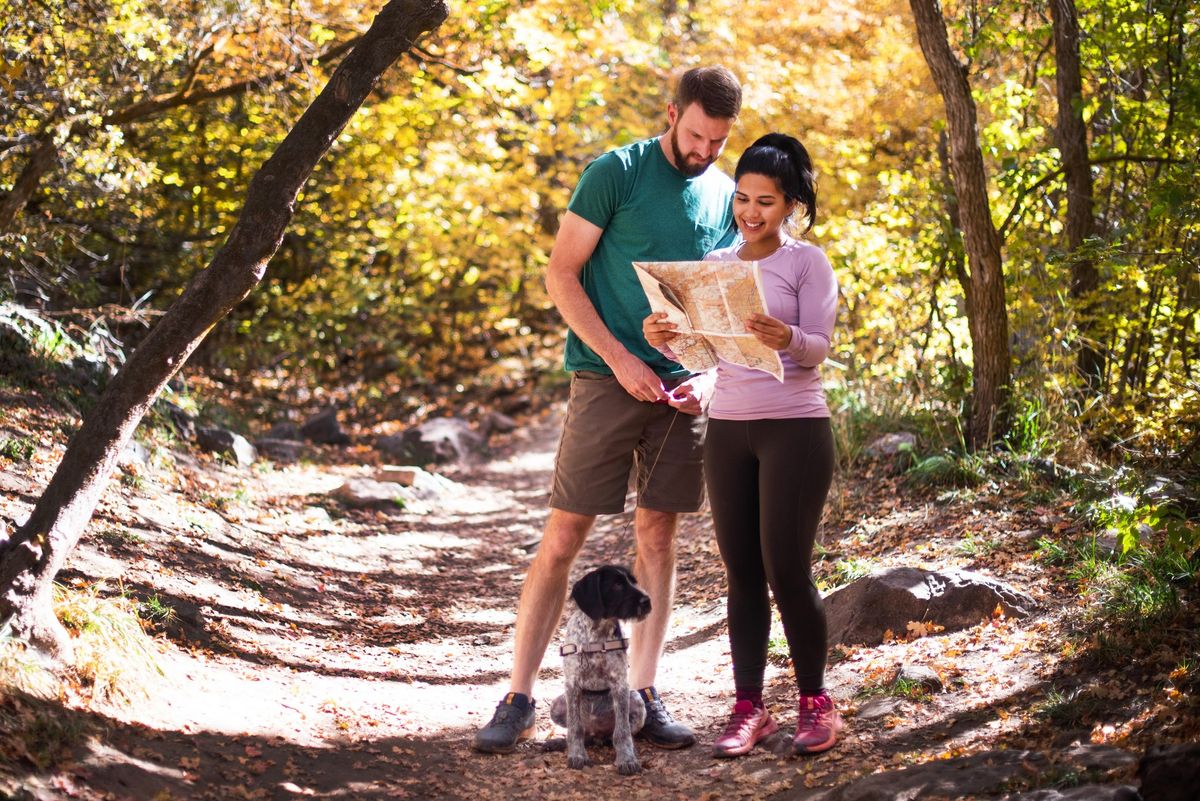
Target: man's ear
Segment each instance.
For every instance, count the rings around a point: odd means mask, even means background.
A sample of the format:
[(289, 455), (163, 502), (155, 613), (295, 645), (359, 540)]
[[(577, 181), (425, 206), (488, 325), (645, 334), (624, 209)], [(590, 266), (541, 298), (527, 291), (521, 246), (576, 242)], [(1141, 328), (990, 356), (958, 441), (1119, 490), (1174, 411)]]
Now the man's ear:
[(669, 127), (674, 127), (679, 117), (679, 109), (673, 101), (669, 101), (667, 108), (667, 114)]
[(590, 618), (596, 621), (603, 619), (604, 615), (604, 607), (602, 593), (603, 574), (598, 571), (592, 571), (576, 582), (572, 590), (571, 597), (583, 612)]

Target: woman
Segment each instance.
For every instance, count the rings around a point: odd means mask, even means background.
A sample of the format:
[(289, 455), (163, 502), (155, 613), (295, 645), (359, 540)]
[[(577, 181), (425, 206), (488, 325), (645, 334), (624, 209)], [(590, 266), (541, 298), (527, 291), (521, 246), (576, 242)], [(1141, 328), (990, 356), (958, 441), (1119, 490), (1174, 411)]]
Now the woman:
[[(728, 623), (737, 699), (725, 731), (714, 743), (715, 757), (743, 755), (779, 728), (763, 705), (763, 684), (771, 619), (768, 587), (779, 609), (799, 687), (799, 713), (793, 744), (795, 754), (817, 753), (832, 748), (843, 723), (824, 685), (826, 625), (822, 602), (810, 570), (811, 553), (833, 471), (834, 449), (827, 407), (817, 367), (827, 358), (839, 294), (832, 268), (820, 248), (789, 236), (787, 226), (797, 212), (806, 223), (799, 236), (808, 232), (816, 220), (815, 174), (807, 151), (795, 137), (774, 133), (759, 138), (742, 156), (736, 166), (733, 211), (742, 241), (711, 253), (705, 259), (759, 261), (769, 315), (752, 315), (745, 330), (780, 354), (785, 379), (723, 361), (719, 364), (704, 453), (705, 475), (718, 543), (728, 578)], [(643, 320), (643, 333), (652, 345), (667, 349), (675, 331), (660, 312)]]

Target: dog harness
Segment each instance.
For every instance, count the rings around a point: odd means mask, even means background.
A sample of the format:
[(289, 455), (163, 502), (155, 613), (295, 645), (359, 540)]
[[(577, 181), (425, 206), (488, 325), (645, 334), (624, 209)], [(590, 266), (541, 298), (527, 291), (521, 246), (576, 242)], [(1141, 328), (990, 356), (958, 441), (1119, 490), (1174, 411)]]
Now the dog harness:
[(607, 640), (580, 644), (574, 643), (567, 644), (560, 647), (560, 652), (562, 656), (584, 653), (598, 653), (627, 650), (628, 646), (628, 638), (623, 637), (619, 622), (615, 628), (615, 637)]
[(560, 647), (560, 654), (564, 656), (580, 653), (594, 653), (626, 650), (628, 646), (628, 638), (621, 637), (598, 642), (590, 642), (582, 644), (568, 644)]

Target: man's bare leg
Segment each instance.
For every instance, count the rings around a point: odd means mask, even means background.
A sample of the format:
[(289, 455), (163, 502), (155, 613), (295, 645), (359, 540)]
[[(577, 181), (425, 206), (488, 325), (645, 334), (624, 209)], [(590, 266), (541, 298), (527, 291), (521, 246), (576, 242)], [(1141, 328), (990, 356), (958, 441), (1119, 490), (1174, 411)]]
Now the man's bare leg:
[(596, 518), (552, 508), (541, 541), (524, 583), (517, 612), (510, 691), (530, 695), (545, 652), (559, 624), (566, 597), (569, 572)]
[(635, 515), (636, 557), (633, 571), (639, 584), (651, 598), (651, 612), (646, 618), (633, 624), (629, 655), (629, 680), (631, 688), (644, 688), (653, 685), (673, 606), (675, 582), (675, 536), (678, 514), (638, 508)]
[(475, 750), (487, 753), (511, 753), (519, 741), (536, 734), (536, 716), (532, 701), (532, 689), (542, 660), (562, 614), (570, 569), (594, 521), (594, 517), (552, 509), (538, 550), (525, 579), (517, 612), (510, 692), (498, 706), (492, 720), (476, 733), (473, 744)]
[[(637, 550), (634, 571), (640, 585), (651, 598), (651, 612), (643, 621), (633, 624), (630, 648), (630, 687), (644, 691), (653, 686), (674, 602), (675, 576), (675, 538), (678, 514), (639, 508), (635, 516)], [(696, 736), (689, 728), (675, 721), (657, 696), (644, 696), (647, 706), (647, 719), (639, 736), (659, 747), (673, 749), (693, 745)]]

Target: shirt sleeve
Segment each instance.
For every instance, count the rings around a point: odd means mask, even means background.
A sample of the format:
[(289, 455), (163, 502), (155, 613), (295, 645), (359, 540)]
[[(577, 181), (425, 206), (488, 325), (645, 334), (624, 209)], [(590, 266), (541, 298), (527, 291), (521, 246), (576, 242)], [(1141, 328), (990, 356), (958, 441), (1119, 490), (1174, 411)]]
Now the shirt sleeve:
[(624, 182), (627, 166), (615, 153), (609, 152), (591, 162), (584, 170), (568, 205), (569, 210), (602, 229), (606, 228), (619, 207), (622, 200)]
[(795, 268), (798, 281), (798, 324), (790, 326), (792, 330), (792, 340), (784, 351), (795, 362), (803, 367), (814, 367), (819, 365), (828, 357), (831, 347), (831, 337), (836, 318), (838, 295), (838, 287), (832, 267), (822, 251), (815, 247), (805, 249), (796, 261)]

